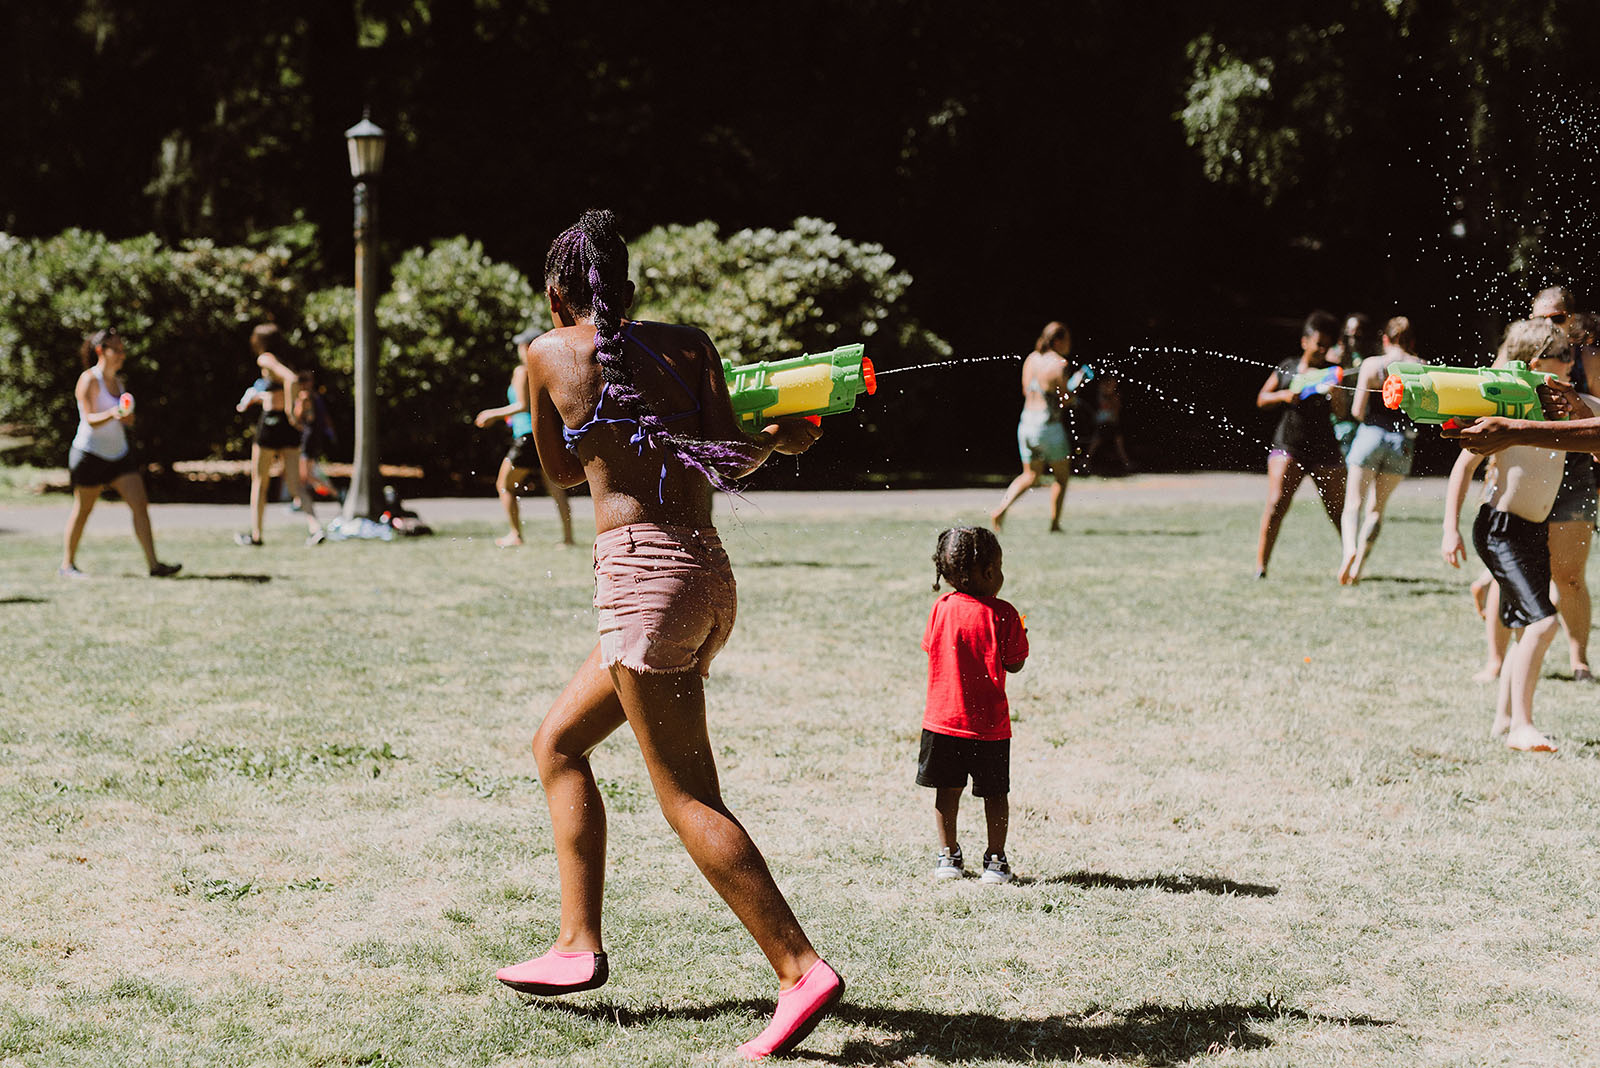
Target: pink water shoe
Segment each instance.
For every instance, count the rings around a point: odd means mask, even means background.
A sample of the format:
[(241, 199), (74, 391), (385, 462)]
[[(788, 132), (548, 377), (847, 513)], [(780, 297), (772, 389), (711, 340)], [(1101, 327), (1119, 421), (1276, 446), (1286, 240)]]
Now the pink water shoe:
[(606, 954), (602, 952), (561, 952), (552, 949), (543, 956), (498, 970), (495, 977), (510, 988), (523, 993), (545, 996), (568, 994), (598, 988), (608, 980), (609, 972)]
[(826, 1014), (841, 998), (845, 985), (843, 980), (826, 962), (819, 959), (793, 987), (779, 993), (777, 1006), (771, 1022), (761, 1034), (738, 1047), (738, 1052), (748, 1060), (759, 1060), (769, 1055), (787, 1053), (807, 1037)]

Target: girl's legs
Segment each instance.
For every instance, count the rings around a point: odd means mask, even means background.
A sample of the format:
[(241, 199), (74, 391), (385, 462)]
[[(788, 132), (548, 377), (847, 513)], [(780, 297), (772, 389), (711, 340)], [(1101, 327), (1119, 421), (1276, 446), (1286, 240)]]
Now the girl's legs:
[(1009, 824), (1009, 804), (1008, 795), (1000, 794), (984, 797), (988, 840), (988, 844), (985, 856), (996, 854), (1004, 856)]
[(1025, 463), (1022, 473), (1011, 482), (1004, 494), (1001, 503), (991, 514), (991, 525), (998, 532), (1002, 527), (1006, 512), (1020, 496), (1035, 485), (1045, 466), (1042, 461)]
[[(1371, 484), (1361, 525), (1358, 532), (1356, 553), (1349, 576), (1349, 583), (1358, 582), (1369, 554), (1381, 529), (1383, 515), (1389, 498), (1405, 476), (1385, 473), (1377, 473)], [(1347, 518), (1352, 512), (1348, 486), (1344, 514)], [(1361, 502), (1359, 497), (1355, 503), (1359, 506)]]
[(291, 500), (298, 500), (301, 505), (301, 510), (307, 522), (309, 535), (318, 535), (322, 529), (314, 515), (314, 496), (300, 477), (300, 451), (297, 447), (288, 449), (276, 450), (282, 461), (283, 476), (286, 489)]
[(1361, 529), (1361, 504), (1376, 476), (1376, 471), (1357, 465), (1350, 465), (1347, 469), (1347, 482), (1340, 526), (1342, 545), (1342, 556), (1337, 578), (1341, 585), (1353, 584), (1356, 579)]
[(1342, 465), (1331, 465), (1312, 469), (1310, 473), (1326, 512), (1337, 533), (1340, 531), (1346, 493), (1346, 468)]
[(964, 787), (937, 788), (935, 792), (935, 804), (939, 842), (940, 848), (954, 853), (958, 848), (958, 837), (957, 820), (960, 802)]
[(1558, 616), (1551, 615), (1521, 629), (1518, 639), (1508, 652), (1500, 683), (1496, 715), (1491, 732), (1493, 736), (1505, 735), (1506, 743), (1510, 748), (1525, 751), (1555, 751), (1555, 745), (1533, 726), (1532, 703), (1544, 656), (1553, 639), (1558, 626)]
[(1485, 622), (1486, 663), (1473, 677), (1473, 681), (1484, 682), (1493, 681), (1501, 675), (1512, 633), (1499, 618), (1499, 586), (1489, 577), (1485, 593), (1483, 617)]
[(603, 952), (601, 928), (606, 832), (605, 810), (589, 760), (592, 750), (626, 720), (597, 645), (547, 714), (533, 739), (533, 750), (549, 806), (561, 888), (561, 928), (552, 948), (565, 952)]
[(260, 445), (253, 443), (251, 452), (252, 468), (252, 475), (250, 501), (251, 509), (251, 538), (258, 543), (263, 540), (264, 515), (273, 451), (262, 449)]
[(496, 490), (508, 520), (508, 533), (496, 540), (496, 545), (503, 548), (521, 546), (523, 542), (517, 488), (528, 473), (527, 469), (513, 467), (509, 459), (503, 459), (496, 477)]
[(111, 484), (129, 507), (135, 534), (145, 557), (147, 569), (155, 569), (159, 562), (154, 548), (152, 529), (148, 511), (148, 499), (141, 475), (136, 472), (129, 472), (115, 479)]
[(781, 991), (791, 988), (820, 959), (801, 928), (753, 841), (723, 803), (705, 718), (703, 679), (695, 673), (638, 673), (616, 665), (610, 670), (615, 691), (638, 742), (664, 815), (707, 880), (753, 936), (778, 975)]
[(69, 571), (76, 569), (75, 556), (88, 519), (103, 490), (102, 486), (87, 487), (75, 485), (73, 504), (64, 534), (62, 569)]
[(562, 545), (571, 546), (575, 544), (572, 525), (571, 510), (566, 489), (546, 475), (541, 468), (540, 472), (544, 487), (556, 506), (562, 530)]
[(1285, 453), (1274, 451), (1268, 458), (1268, 491), (1259, 534), (1256, 561), (1257, 577), (1264, 577), (1282, 523), (1298, 487), (1306, 472)]
[(1587, 647), (1591, 621), (1591, 600), (1586, 581), (1586, 566), (1591, 544), (1592, 527), (1586, 520), (1549, 523), (1549, 543), (1552, 577), (1552, 594), (1568, 638), (1570, 665), (1577, 679), (1591, 677), (1587, 657)]
[(1071, 468), (1070, 458), (1052, 462), (1049, 466), (1054, 482), (1051, 491), (1051, 521), (1049, 530), (1053, 532), (1061, 532), (1060, 519), (1064, 505)]

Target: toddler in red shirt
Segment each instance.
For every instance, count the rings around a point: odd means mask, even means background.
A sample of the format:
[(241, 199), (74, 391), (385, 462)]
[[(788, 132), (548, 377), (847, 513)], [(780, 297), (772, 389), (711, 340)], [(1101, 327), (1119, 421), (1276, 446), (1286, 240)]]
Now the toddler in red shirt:
[(957, 816), (962, 793), (970, 776), (974, 796), (984, 798), (988, 840), (981, 879), (990, 883), (1009, 883), (1013, 877), (1005, 853), (1009, 813), (1009, 756), (1011, 728), (1005, 689), (1005, 673), (1020, 671), (1030, 651), (1022, 618), (1012, 605), (996, 596), (1003, 584), (1002, 549), (993, 531), (967, 526), (941, 531), (933, 559), (936, 566), (935, 592), (942, 577), (953, 589), (933, 603), (922, 644), (930, 660), (926, 703), (916, 783), (935, 789), (940, 847), (934, 874), (937, 879), (961, 878), (965, 870), (957, 834)]

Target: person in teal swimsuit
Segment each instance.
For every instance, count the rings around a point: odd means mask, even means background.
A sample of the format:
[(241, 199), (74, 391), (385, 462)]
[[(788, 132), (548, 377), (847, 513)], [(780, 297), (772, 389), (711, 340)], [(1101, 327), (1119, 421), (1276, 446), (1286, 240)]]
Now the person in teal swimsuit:
[(561, 546), (574, 546), (571, 511), (566, 490), (543, 473), (534, 442), (531, 410), (524, 362), (528, 345), (542, 333), (530, 327), (513, 338), (518, 361), (507, 389), (508, 405), (480, 411), (474, 419), (477, 427), (484, 427), (504, 418), (511, 427), (513, 442), (497, 473), (496, 489), (508, 519), (509, 532), (496, 540), (496, 545), (503, 548), (517, 547), (523, 544), (518, 491), (525, 479), (535, 471), (539, 472), (546, 491), (555, 502), (563, 532)]
[(1071, 334), (1061, 322), (1050, 322), (1045, 328), (1022, 367), (1021, 380), (1024, 403), (1018, 425), (1017, 435), (1022, 472), (1008, 487), (999, 506), (991, 514), (991, 526), (999, 532), (1009, 508), (1021, 495), (1034, 486), (1047, 469), (1055, 477), (1051, 493), (1050, 531), (1059, 532), (1071, 463), (1072, 445), (1065, 421), (1066, 408), (1072, 397), (1067, 384), (1069, 371), (1067, 357), (1071, 351)]

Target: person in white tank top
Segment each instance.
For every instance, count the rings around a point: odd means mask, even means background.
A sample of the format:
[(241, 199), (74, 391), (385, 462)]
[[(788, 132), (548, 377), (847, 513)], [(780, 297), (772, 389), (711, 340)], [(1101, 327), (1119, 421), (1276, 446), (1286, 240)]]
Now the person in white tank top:
[(75, 498), (64, 535), (63, 558), (57, 574), (78, 580), (87, 576), (76, 566), (76, 555), (88, 518), (106, 486), (111, 486), (129, 506), (135, 532), (152, 578), (176, 575), (182, 565), (161, 562), (156, 555), (141, 469), (129, 444), (125, 428), (134, 421), (132, 397), (124, 392), (120, 372), (126, 358), (125, 344), (114, 328), (97, 331), (85, 340), (81, 353), (85, 369), (74, 386), (80, 422), (69, 453), (69, 473)]

